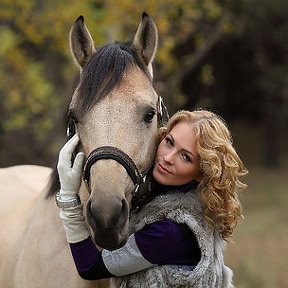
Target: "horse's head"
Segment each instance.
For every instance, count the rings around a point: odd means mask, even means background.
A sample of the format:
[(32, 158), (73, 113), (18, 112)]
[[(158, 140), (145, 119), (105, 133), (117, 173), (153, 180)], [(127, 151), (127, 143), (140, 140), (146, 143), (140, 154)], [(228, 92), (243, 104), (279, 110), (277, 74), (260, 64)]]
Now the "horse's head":
[(152, 85), (152, 64), (157, 48), (157, 30), (153, 21), (147, 14), (143, 12), (142, 20), (134, 37), (132, 45), (128, 46), (120, 43), (108, 44), (99, 49), (95, 49), (90, 33), (84, 23), (84, 19), (81, 15), (76, 21), (70, 32), (70, 46), (73, 57), (80, 67), (80, 78), (73, 95), (69, 108), (69, 129), (74, 129), (79, 134), (81, 141), (81, 148), (84, 152), (88, 160), (85, 167), (85, 177), (90, 195), (87, 204), (87, 219), (95, 235), (96, 242), (99, 246), (109, 249), (114, 249), (122, 246), (126, 242), (128, 235), (129, 215), (131, 207), (131, 198), (137, 181), (137, 177), (133, 180), (133, 174), (138, 173), (134, 168), (142, 172), (152, 165), (156, 150), (158, 97)]

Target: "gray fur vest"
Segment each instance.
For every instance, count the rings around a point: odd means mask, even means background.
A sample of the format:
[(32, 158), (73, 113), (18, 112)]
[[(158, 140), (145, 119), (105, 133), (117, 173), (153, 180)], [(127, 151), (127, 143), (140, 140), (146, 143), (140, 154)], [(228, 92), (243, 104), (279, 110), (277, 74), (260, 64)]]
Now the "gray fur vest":
[(180, 266), (171, 266), (167, 265), (161, 266), (157, 266), (123, 277), (116, 278), (111, 280), (112, 287), (131, 288), (165, 288), (169, 287), (186, 288), (190, 287), (197, 288), (232, 288), (232, 271), (224, 265), (223, 254), (224, 246), (224, 242), (217, 231), (213, 231), (207, 224), (203, 217), (203, 209), (197, 196), (195, 190), (185, 193), (170, 193), (159, 196), (146, 205), (141, 211), (136, 214), (131, 216), (131, 234), (141, 229), (147, 224), (166, 219), (170, 219), (178, 223), (185, 223), (196, 235), (201, 252), (201, 259), (195, 268), (188, 269)]

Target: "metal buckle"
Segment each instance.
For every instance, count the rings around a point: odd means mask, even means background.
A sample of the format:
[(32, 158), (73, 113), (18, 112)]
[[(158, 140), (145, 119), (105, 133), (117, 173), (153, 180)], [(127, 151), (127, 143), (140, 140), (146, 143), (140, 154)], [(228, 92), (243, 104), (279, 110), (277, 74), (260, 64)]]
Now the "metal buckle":
[(169, 119), (169, 115), (168, 110), (164, 103), (163, 97), (159, 95), (158, 96), (158, 103), (157, 107), (158, 119), (158, 127), (162, 127), (168, 120)]

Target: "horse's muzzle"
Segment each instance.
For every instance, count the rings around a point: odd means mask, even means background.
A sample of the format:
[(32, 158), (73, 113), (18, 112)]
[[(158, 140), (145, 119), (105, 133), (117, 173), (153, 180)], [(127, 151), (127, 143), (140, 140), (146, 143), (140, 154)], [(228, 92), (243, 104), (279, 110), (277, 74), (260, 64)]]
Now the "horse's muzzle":
[(93, 198), (88, 201), (87, 206), (87, 218), (88, 222), (92, 229), (94, 233), (95, 239), (94, 239), (97, 245), (108, 250), (114, 250), (119, 248), (123, 246), (126, 242), (128, 238), (129, 212), (129, 208), (127, 200), (125, 198), (119, 199), (116, 197), (108, 197), (106, 198), (98, 198), (93, 201)]

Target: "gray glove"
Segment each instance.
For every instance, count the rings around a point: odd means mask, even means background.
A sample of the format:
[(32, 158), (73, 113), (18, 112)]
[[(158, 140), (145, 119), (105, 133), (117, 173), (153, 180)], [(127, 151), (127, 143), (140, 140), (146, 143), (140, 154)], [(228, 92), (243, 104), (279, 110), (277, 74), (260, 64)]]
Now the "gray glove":
[(59, 154), (59, 158), (57, 168), (60, 180), (60, 184), (61, 188), (60, 192), (61, 200), (66, 201), (72, 200), (77, 198), (81, 184), (81, 178), (83, 166), (84, 158), (84, 152), (79, 152), (76, 156), (72, 167), (71, 161), (72, 155), (79, 142), (79, 136), (76, 134), (64, 145)]
[(79, 199), (79, 191), (81, 184), (81, 178), (83, 166), (84, 158), (84, 153), (80, 152), (76, 155), (73, 166), (71, 162), (72, 154), (79, 142), (79, 136), (76, 134), (64, 145), (59, 154), (59, 158), (57, 168), (59, 176), (61, 188), (59, 192), (59, 201), (60, 199), (62, 204), (75, 202), (76, 206), (69, 207), (61, 206), (60, 217), (62, 219), (66, 235), (67, 241), (70, 243), (76, 243), (84, 240), (90, 236), (90, 232), (85, 222), (85, 219), (83, 213), (83, 205), (76, 199)]

